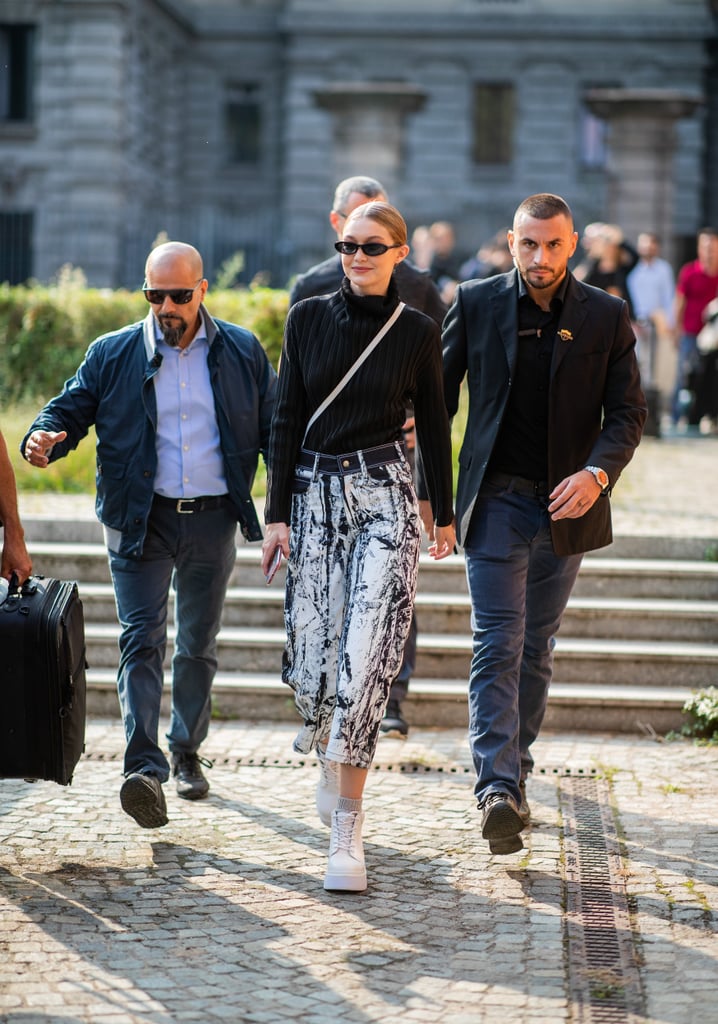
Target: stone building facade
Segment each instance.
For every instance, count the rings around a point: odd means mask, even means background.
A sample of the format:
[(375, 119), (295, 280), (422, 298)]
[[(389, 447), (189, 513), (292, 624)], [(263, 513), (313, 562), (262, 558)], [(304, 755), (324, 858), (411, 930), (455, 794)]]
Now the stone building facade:
[(335, 182), (353, 172), (380, 177), (411, 226), (446, 218), (456, 224), (460, 247), (468, 254), (507, 223), (518, 201), (533, 191), (558, 191), (571, 202), (578, 224), (620, 218), (629, 238), (642, 229), (660, 230), (673, 262), (692, 255), (693, 236), (702, 223), (718, 221), (718, 84), (715, 5), (705, 0), (597, 0), (585, 6), (572, 0), (363, 0), (143, 0), (0, 0), (0, 280), (51, 279), (64, 263), (79, 266), (95, 286), (139, 286), (145, 254), (161, 232), (199, 246), (211, 277), (233, 252), (244, 252), (246, 281), (263, 270), (275, 286), (328, 253), (331, 237), (327, 217)]

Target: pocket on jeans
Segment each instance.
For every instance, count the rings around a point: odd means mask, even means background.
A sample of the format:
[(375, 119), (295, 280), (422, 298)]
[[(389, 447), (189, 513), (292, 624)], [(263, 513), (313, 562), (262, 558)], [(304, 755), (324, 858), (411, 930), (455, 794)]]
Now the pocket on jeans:
[(402, 484), (413, 479), (412, 474), (409, 464), (402, 460), (383, 464), (373, 467), (367, 469), (367, 475), (374, 484), (381, 486), (389, 486), (397, 484)]
[(311, 478), (300, 476), (295, 474), (292, 485), (292, 494), (301, 494), (307, 491), (311, 482)]

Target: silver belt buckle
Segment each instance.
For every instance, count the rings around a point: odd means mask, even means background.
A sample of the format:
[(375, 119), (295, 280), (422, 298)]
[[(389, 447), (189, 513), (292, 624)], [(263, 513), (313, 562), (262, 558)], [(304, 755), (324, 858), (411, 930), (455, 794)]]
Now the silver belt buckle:
[(180, 514), (194, 514), (194, 507), (187, 508), (183, 508), (183, 503), (189, 503), (194, 504), (195, 499), (178, 499), (176, 505), (176, 512)]

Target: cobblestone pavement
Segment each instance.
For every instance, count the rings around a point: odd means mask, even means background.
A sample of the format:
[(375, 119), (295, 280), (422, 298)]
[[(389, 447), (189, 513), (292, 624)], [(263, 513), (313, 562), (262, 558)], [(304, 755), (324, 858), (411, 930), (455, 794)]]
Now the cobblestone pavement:
[[(214, 759), (209, 800), (182, 802), (167, 785), (170, 824), (161, 830), (143, 831), (121, 812), (118, 799), (123, 741), (119, 721), (90, 721), (87, 748), (71, 787), (0, 780), (0, 1021), (9, 1024), (245, 1024), (412, 1024), (559, 1024), (563, 1022), (714, 1024), (718, 997), (718, 830), (713, 806), (718, 748), (640, 736), (542, 734), (535, 747), (537, 769), (528, 785), (533, 821), (524, 852), (493, 859), (480, 835), (465, 735), (460, 731), (412, 730), (408, 743), (382, 739), (367, 789), (365, 835), (369, 889), (362, 895), (328, 894), (322, 888), (329, 835), (313, 811), (317, 764), (291, 752), (292, 725), (215, 721), (203, 753)], [(718, 538), (718, 437), (645, 439), (615, 490), (612, 502), (616, 534)], [(596, 779), (597, 804), (615, 827), (617, 858), (591, 847), (591, 820), (577, 828), (579, 858), (606, 875), (608, 885), (575, 884), (576, 852), (570, 833), (569, 783)], [(23, 514), (92, 517), (93, 498), (24, 494), (20, 499)], [(613, 939), (630, 950), (622, 972), (599, 954)], [(576, 889), (597, 898), (578, 912), (571, 896)]]
[[(16, 1024), (136, 1024), (240, 1022), (328, 1024), (469, 1024), (648, 1021), (664, 1024), (713, 1024), (718, 990), (718, 835), (713, 804), (718, 748), (644, 737), (544, 734), (535, 745), (536, 770), (527, 787), (534, 821), (521, 854), (492, 858), (480, 836), (465, 735), (460, 731), (413, 730), (407, 743), (382, 738), (367, 788), (365, 838), (369, 884), (366, 894), (329, 894), (321, 888), (329, 838), (313, 808), (317, 764), (291, 752), (292, 725), (215, 721), (203, 752), (214, 760), (209, 800), (181, 802), (168, 784), (169, 826), (142, 831), (121, 811), (118, 800), (122, 744), (120, 721), (90, 721), (87, 748), (70, 787), (10, 780), (0, 781), (0, 1021)], [(567, 940), (567, 857), (565, 784), (583, 778), (599, 780), (605, 810), (615, 822), (621, 856), (610, 878), (610, 891), (626, 896), (623, 942), (630, 940), (632, 962), (626, 976), (576, 956)], [(574, 921), (580, 946), (601, 931), (610, 939), (617, 917)], [(638, 1001), (627, 1012), (611, 1002), (633, 971), (638, 979)]]

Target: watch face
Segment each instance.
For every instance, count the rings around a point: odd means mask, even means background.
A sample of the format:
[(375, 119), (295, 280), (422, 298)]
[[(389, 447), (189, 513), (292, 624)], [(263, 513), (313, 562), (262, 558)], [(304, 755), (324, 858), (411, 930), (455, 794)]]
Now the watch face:
[(609, 485), (609, 479), (607, 474), (603, 469), (599, 469), (596, 475), (600, 486), (603, 490)]

